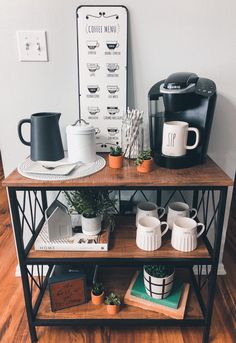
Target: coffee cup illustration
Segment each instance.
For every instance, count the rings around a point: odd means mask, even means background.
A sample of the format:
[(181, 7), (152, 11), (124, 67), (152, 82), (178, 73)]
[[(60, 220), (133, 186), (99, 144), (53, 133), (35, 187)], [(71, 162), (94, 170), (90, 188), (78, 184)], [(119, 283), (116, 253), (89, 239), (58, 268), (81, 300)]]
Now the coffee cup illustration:
[(95, 48), (99, 47), (99, 45), (98, 41), (94, 40), (88, 40), (87, 42), (87, 46), (90, 50), (94, 50)]
[(91, 115), (95, 115), (100, 112), (100, 109), (97, 107), (93, 107), (89, 106), (88, 109), (88, 111)]
[(115, 127), (111, 127), (107, 128), (107, 131), (110, 136), (114, 136), (119, 133), (119, 129)]
[(119, 87), (116, 85), (109, 85), (108, 84), (107, 89), (110, 94), (114, 94), (119, 91)]
[(87, 63), (87, 67), (90, 72), (95, 72), (95, 71), (100, 69), (100, 65), (99, 67), (98, 63)]
[(118, 111), (120, 111), (118, 107), (114, 106), (109, 106), (111, 107), (107, 107), (107, 110), (110, 115), (114, 115), (115, 114), (120, 112)]
[(107, 63), (107, 70), (110, 72), (114, 72), (119, 69), (119, 67), (118, 63)]
[(119, 43), (116, 41), (106, 41), (106, 46), (107, 44), (108, 49), (113, 50), (114, 50), (114, 49), (119, 47)]
[(93, 94), (99, 91), (100, 89), (98, 85), (88, 85), (87, 87), (89, 92)]

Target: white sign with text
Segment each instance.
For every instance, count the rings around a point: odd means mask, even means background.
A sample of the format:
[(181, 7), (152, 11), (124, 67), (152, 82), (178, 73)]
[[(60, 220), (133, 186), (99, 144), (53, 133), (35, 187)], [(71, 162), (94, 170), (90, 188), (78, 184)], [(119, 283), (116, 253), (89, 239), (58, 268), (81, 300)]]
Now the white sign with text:
[(123, 116), (126, 110), (127, 102), (127, 9), (123, 6), (81, 6), (77, 9), (78, 49), (78, 67), (79, 79), (80, 117), (85, 120), (95, 127), (97, 151), (109, 151), (110, 146), (115, 145), (121, 145), (121, 128)]

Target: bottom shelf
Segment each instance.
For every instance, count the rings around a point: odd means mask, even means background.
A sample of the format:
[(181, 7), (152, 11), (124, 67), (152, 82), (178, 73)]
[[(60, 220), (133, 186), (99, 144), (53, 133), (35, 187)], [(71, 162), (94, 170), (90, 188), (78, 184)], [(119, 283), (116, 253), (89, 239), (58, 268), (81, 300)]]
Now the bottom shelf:
[[(107, 324), (110, 322), (128, 320), (129, 323), (134, 322), (149, 321), (151, 323), (157, 320), (168, 321), (172, 324), (178, 323), (182, 325), (183, 320), (176, 320), (159, 313), (123, 304), (120, 312), (114, 316), (110, 316), (107, 312), (106, 305), (93, 305), (89, 299), (89, 302), (81, 305), (68, 308), (54, 312), (51, 311), (49, 292), (47, 288), (44, 295), (35, 321), (36, 325), (58, 325), (67, 324), (72, 324), (75, 322), (83, 322), (87, 324), (102, 321)], [(107, 292), (114, 291), (122, 297), (124, 297), (133, 276), (137, 268), (111, 268), (101, 267), (99, 270), (99, 278), (103, 283)], [(196, 295), (192, 286), (191, 286), (185, 313), (184, 322), (194, 322), (193, 325), (203, 325), (203, 317)]]

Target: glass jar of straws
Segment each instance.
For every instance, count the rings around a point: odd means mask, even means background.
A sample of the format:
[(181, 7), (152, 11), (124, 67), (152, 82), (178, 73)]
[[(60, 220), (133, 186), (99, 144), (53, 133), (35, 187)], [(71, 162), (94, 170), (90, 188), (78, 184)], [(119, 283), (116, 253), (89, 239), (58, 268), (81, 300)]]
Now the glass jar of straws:
[(122, 149), (124, 156), (125, 157), (129, 159), (135, 159), (137, 158), (139, 153), (143, 150), (144, 139), (143, 118), (143, 111), (133, 110), (129, 110), (129, 107), (123, 118), (121, 131), (122, 137), (121, 136)]

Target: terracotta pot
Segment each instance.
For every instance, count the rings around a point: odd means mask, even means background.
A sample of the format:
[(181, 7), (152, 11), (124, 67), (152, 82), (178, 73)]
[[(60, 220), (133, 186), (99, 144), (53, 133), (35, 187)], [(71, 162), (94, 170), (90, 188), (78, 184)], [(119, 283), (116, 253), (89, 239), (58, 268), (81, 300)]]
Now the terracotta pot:
[(124, 156), (123, 155), (119, 156), (111, 156), (109, 153), (109, 167), (113, 168), (114, 169), (118, 169), (122, 168), (123, 164), (123, 160)]
[(151, 172), (151, 171), (153, 167), (153, 158), (149, 159), (151, 160), (144, 160), (141, 165), (138, 165), (137, 167), (137, 171), (141, 173), (147, 173)]
[(94, 305), (99, 305), (103, 304), (104, 300), (104, 291), (102, 294), (98, 295), (95, 295), (91, 290), (91, 300)]
[(106, 305), (107, 309), (107, 312), (112, 315), (113, 315), (117, 314), (120, 310), (120, 305)]

